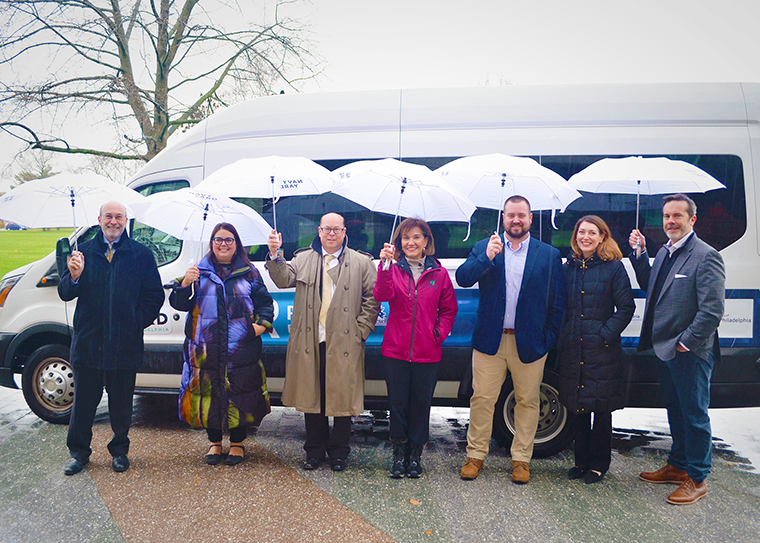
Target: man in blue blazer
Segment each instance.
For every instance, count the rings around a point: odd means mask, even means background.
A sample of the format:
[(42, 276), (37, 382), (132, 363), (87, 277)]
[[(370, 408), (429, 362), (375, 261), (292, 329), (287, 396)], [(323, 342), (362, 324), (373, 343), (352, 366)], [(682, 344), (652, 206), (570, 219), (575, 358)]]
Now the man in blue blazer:
[(710, 381), (714, 363), (720, 356), (717, 332), (724, 310), (725, 288), (725, 266), (720, 254), (696, 236), (693, 230), (697, 217), (695, 203), (687, 195), (675, 194), (663, 198), (663, 228), (670, 241), (658, 251), (651, 268), (646, 250), (646, 240), (637, 229), (631, 232), (629, 243), (633, 249), (639, 244), (643, 251), (638, 258), (633, 253), (630, 258), (640, 287), (647, 291), (647, 302), (638, 351), (653, 349), (658, 359), (663, 398), (667, 409), (672, 439), (672, 445), (667, 464), (658, 471), (640, 473), (640, 479), (653, 483), (673, 483), (681, 486), (666, 499), (671, 504), (691, 504), (707, 495), (706, 478), (711, 469), (712, 437), (708, 410), (710, 399)]
[(559, 250), (530, 237), (532, 215), (528, 200), (515, 194), (505, 202), (503, 218), (504, 238), (496, 234), (477, 243), (464, 263), (457, 269), (456, 280), (462, 288), (479, 284), (479, 304), (472, 338), (473, 356), (473, 391), (468, 432), (467, 459), (461, 473), (462, 479), (476, 479), (488, 453), (495, 405), (508, 371), (512, 376), (516, 398), (515, 421), (516, 430), (511, 449), (513, 464), (512, 480), (516, 483), (527, 483), (530, 478), (529, 463), (532, 457), (534, 440), (539, 416), (539, 391), (547, 354), (558, 336), (565, 307), (565, 282)]

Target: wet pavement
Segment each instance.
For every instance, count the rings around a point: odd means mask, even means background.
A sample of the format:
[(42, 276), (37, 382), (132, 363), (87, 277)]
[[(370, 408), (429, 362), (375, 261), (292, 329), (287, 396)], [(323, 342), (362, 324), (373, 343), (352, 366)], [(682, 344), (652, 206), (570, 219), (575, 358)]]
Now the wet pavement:
[(104, 399), (94, 428), (93, 453), (87, 471), (67, 478), (61, 472), (68, 456), (65, 444), (66, 427), (44, 423), (28, 410), (20, 391), (0, 389), (0, 542), (70, 541), (74, 542), (247, 541), (258, 539), (289, 542), (344, 541), (454, 542), (505, 541), (580, 542), (760, 542), (760, 475), (750, 461), (734, 453), (729, 442), (714, 441), (714, 469), (708, 481), (709, 496), (690, 506), (672, 506), (664, 500), (676, 486), (643, 484), (637, 473), (663, 466), (671, 440), (665, 432), (615, 427), (612, 467), (603, 482), (591, 486), (565, 478), (572, 463), (571, 451), (531, 462), (532, 482), (521, 486), (510, 483), (511, 460), (507, 452), (494, 444), (481, 475), (474, 481), (462, 481), (457, 474), (463, 463), (468, 409), (433, 409), (430, 440), (423, 456), (425, 474), (421, 480), (392, 480), (386, 475), (389, 465), (388, 422), (383, 413), (367, 413), (355, 418), (349, 469), (337, 474), (325, 466), (313, 472), (302, 471), (303, 416), (291, 409), (276, 407), (247, 442), (245, 463), (237, 467), (207, 466), (202, 461), (207, 442), (204, 431), (192, 430), (176, 419), (175, 397), (137, 397), (131, 440), (131, 470), (118, 475), (111, 470), (106, 444), (110, 436)]

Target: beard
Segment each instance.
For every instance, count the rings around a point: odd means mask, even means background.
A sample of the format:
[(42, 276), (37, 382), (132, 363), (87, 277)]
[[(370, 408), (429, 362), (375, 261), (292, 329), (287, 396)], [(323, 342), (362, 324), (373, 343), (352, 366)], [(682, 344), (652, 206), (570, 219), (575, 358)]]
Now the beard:
[(530, 225), (511, 225), (506, 231), (507, 235), (511, 238), (516, 239), (520, 239), (526, 235), (530, 230)]

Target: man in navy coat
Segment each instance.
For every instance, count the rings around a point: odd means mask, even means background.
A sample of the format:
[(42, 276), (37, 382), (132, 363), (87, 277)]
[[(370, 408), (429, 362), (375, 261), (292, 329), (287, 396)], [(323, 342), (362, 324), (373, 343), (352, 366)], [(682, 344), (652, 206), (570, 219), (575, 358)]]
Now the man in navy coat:
[(154, 256), (148, 248), (129, 238), (125, 230), (128, 218), (124, 206), (117, 202), (108, 202), (101, 207), (99, 218), (100, 230), (94, 238), (82, 244), (67, 262), (67, 269), (58, 286), (58, 294), (64, 302), (78, 299), (74, 318), (70, 360), (74, 373), (75, 393), (67, 441), (71, 459), (64, 468), (65, 475), (73, 475), (81, 471), (90, 460), (93, 423), (104, 385), (108, 393), (109, 416), (114, 436), (108, 445), (114, 471), (122, 472), (130, 468), (127, 454), (129, 447), (128, 433), (132, 416), (132, 403), (137, 371), (143, 360), (143, 330), (157, 318), (164, 299), (164, 292)]
[(695, 203), (686, 195), (676, 194), (663, 197), (663, 228), (669, 240), (657, 253), (650, 268), (645, 237), (637, 230), (632, 231), (628, 241), (632, 248), (639, 244), (643, 250), (641, 256), (630, 255), (640, 288), (647, 291), (647, 300), (638, 351), (653, 349), (658, 359), (663, 398), (667, 410), (672, 439), (672, 446), (666, 465), (657, 471), (640, 473), (640, 479), (652, 483), (669, 483), (681, 485), (666, 499), (669, 503), (680, 505), (693, 503), (707, 495), (706, 477), (711, 471), (712, 437), (708, 409), (710, 401), (710, 381), (714, 363), (721, 358), (716, 331), (723, 317), (725, 297), (725, 267), (720, 253), (698, 238), (692, 229), (697, 219)]
[(532, 215), (528, 199), (515, 195), (505, 201), (503, 218), (504, 238), (496, 234), (477, 243), (464, 263), (456, 271), (456, 280), (461, 287), (470, 287), (479, 283), (479, 305), (472, 338), (473, 356), (473, 393), (470, 403), (470, 422), (468, 430), (467, 460), (461, 471), (462, 479), (475, 479), (488, 453), (495, 405), (508, 371), (512, 374), (516, 401), (515, 414), (516, 431), (511, 448), (513, 464), (512, 480), (516, 483), (527, 483), (530, 478), (529, 463), (532, 457), (534, 440), (538, 422), (540, 402), (539, 393), (547, 354), (559, 334), (565, 306), (565, 282), (559, 250), (530, 237)]

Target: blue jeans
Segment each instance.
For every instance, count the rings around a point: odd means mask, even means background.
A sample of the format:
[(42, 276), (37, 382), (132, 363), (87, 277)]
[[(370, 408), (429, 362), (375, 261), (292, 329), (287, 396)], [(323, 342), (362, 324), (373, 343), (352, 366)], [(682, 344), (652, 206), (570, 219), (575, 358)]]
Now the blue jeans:
[(710, 399), (710, 380), (715, 360), (712, 352), (706, 361), (689, 352), (677, 352), (674, 359), (659, 362), (660, 375), (664, 402), (667, 410), (673, 444), (668, 459), (670, 465), (685, 470), (696, 483), (701, 483), (710, 474), (712, 451), (712, 436), (708, 410)]

